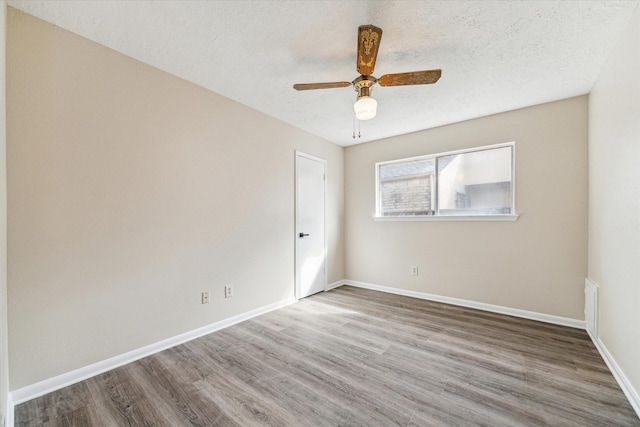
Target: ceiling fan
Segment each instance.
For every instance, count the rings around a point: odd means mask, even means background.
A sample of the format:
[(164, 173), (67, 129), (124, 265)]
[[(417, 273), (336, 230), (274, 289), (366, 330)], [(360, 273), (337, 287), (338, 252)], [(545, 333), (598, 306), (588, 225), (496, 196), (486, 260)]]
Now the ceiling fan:
[(370, 120), (376, 115), (377, 101), (371, 97), (371, 89), (376, 83), (383, 87), (390, 86), (415, 85), (436, 83), (441, 75), (441, 69), (390, 74), (386, 74), (378, 79), (372, 75), (375, 65), (382, 33), (382, 29), (372, 25), (363, 25), (358, 28), (357, 67), (360, 76), (350, 82), (338, 82), (294, 84), (293, 88), (300, 91), (305, 90), (337, 88), (353, 86), (357, 94), (357, 100), (354, 107), (356, 117), (360, 120)]

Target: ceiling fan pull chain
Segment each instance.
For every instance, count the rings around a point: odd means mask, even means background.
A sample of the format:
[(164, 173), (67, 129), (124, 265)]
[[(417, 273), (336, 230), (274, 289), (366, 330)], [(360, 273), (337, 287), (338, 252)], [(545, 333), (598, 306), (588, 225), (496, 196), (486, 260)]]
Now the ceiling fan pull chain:
[[(354, 139), (356, 138), (355, 127), (356, 118), (354, 116), (353, 121), (353, 131), (352, 138)], [(361, 122), (362, 121), (358, 120), (358, 138), (361, 138), (361, 129), (360, 131)]]
[(353, 122), (353, 132), (352, 137), (354, 140), (356, 136), (355, 133), (355, 117), (354, 115)]

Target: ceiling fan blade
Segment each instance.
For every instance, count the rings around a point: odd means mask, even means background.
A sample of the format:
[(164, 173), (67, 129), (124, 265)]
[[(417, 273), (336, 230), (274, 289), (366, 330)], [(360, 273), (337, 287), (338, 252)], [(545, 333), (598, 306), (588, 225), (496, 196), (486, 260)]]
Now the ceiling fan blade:
[(441, 76), (441, 72), (440, 68), (435, 70), (431, 70), (411, 72), (404, 73), (388, 74), (384, 75), (378, 79), (378, 83), (381, 86), (395, 86), (408, 85), (431, 84), (436, 83)]
[(380, 40), (381, 42), (382, 30), (379, 28), (372, 25), (365, 25), (358, 28), (357, 68), (357, 71), (362, 75), (372, 75), (374, 71)]
[(351, 86), (351, 82), (331, 82), (327, 83), (320, 83), (298, 84), (293, 84), (293, 88), (300, 91), (303, 90), (324, 89), (335, 88), (347, 87)]

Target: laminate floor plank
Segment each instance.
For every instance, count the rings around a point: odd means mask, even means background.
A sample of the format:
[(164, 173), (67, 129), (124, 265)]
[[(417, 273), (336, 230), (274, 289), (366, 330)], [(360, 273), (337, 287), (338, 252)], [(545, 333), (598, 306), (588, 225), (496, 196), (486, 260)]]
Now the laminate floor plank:
[(486, 387), (486, 384), (480, 384), (470, 381), (451, 380), (447, 385), (443, 394), (451, 400), (474, 410), (478, 413), (483, 413), (487, 416), (496, 417), (491, 421), (497, 424), (527, 426), (535, 426), (544, 425), (545, 421), (544, 415), (537, 405), (524, 404), (520, 394), (512, 388), (509, 391)]
[(221, 411), (208, 401), (204, 399), (202, 395), (197, 392), (197, 389), (193, 383), (179, 383), (177, 373), (169, 370), (161, 363), (158, 357), (151, 356), (136, 362), (143, 366), (143, 371), (146, 376), (154, 381), (149, 381), (155, 390), (174, 411), (176, 415), (181, 416), (184, 421), (187, 425), (198, 426), (207, 426), (214, 425), (214, 420), (218, 418)]
[[(334, 365), (330, 364), (326, 360), (319, 364), (312, 353), (307, 353), (302, 357), (289, 357), (285, 355), (277, 355), (268, 348), (268, 344), (256, 344), (256, 350), (267, 350), (261, 352), (263, 360), (271, 366), (277, 368), (286, 373), (284, 377), (277, 377), (273, 381), (284, 382), (290, 384), (300, 383), (312, 390), (324, 405), (328, 402), (332, 403), (324, 410), (330, 412), (338, 408), (349, 408), (357, 413), (360, 419), (355, 425), (403, 425), (402, 422), (407, 415), (405, 411), (399, 410), (386, 399), (382, 401), (378, 399), (367, 399), (371, 394), (371, 389), (366, 389), (363, 383), (358, 371), (345, 371), (341, 375), (335, 372)], [(302, 425), (314, 425), (313, 422)]]
[(340, 327), (359, 314), (352, 311), (342, 309), (332, 305), (326, 304), (309, 299), (305, 299), (296, 304), (287, 307), (287, 312), (277, 310), (250, 320), (262, 322), (269, 322), (282, 328), (285, 323), (287, 328), (293, 322), (302, 321), (306, 323), (329, 327), (335, 326)]
[(136, 362), (98, 375), (85, 381), (94, 401), (101, 402), (96, 407), (102, 409), (101, 413), (108, 412), (119, 425), (128, 425), (151, 426), (156, 423), (156, 412), (151, 406), (148, 395), (145, 390), (132, 374)]
[(200, 390), (205, 398), (219, 407), (224, 419), (215, 419), (215, 425), (231, 425), (235, 423), (241, 426), (250, 425), (254, 423), (267, 426), (282, 426), (295, 424), (295, 417), (282, 408), (273, 404), (269, 397), (260, 393), (250, 384), (228, 375), (214, 375), (196, 383), (196, 387)]
[(640, 426), (640, 421), (585, 331), (451, 305), (343, 286), (166, 350), (16, 406), (15, 426), (225, 426), (407, 426)]
[[(148, 376), (144, 368), (141, 364), (133, 363), (130, 370), (131, 379), (138, 384), (144, 391), (150, 406), (149, 409), (154, 413), (154, 426), (160, 426), (165, 427), (176, 426), (185, 424), (182, 412), (176, 409), (170, 400), (167, 400), (162, 392), (157, 389), (154, 385), (156, 382), (155, 378)], [(215, 406), (211, 405), (208, 412), (215, 413)], [(107, 425), (123, 425), (121, 420), (120, 422), (110, 423)]]
[(90, 424), (90, 418), (89, 413), (88, 406), (86, 406), (66, 413), (58, 418), (57, 423), (64, 427), (80, 427), (85, 426)]
[[(379, 422), (383, 422), (387, 425), (402, 425), (407, 412), (403, 410), (398, 411), (395, 406), (387, 404), (388, 396), (381, 401), (370, 388), (366, 387), (366, 376), (362, 375), (360, 366), (352, 366), (344, 367), (348, 360), (340, 359), (338, 363), (331, 363), (329, 358), (337, 353), (343, 352), (345, 348), (351, 348), (362, 353), (377, 354), (363, 348), (359, 345), (349, 346), (347, 342), (341, 341), (342, 346), (336, 347), (334, 343), (325, 342), (323, 337), (318, 337), (324, 341), (318, 342), (313, 340), (309, 341), (316, 344), (316, 354), (313, 349), (301, 355), (282, 354), (277, 346), (273, 346), (273, 342), (266, 337), (260, 342), (255, 343), (255, 352), (266, 363), (282, 372), (294, 372), (296, 378), (290, 378), (295, 381), (301, 380), (305, 384), (311, 385), (314, 392), (322, 397), (321, 401), (334, 401), (329, 410), (333, 411), (343, 403), (348, 402), (350, 407), (359, 408), (358, 414), (374, 414)], [(314, 331), (314, 328), (303, 328), (308, 332)], [(277, 377), (277, 381), (285, 381), (285, 378)], [(298, 325), (288, 328), (289, 332)], [(301, 340), (307, 335), (303, 334)], [(318, 353), (327, 358), (322, 358)]]
[(291, 425), (309, 426), (318, 425), (316, 426), (357, 425), (364, 425), (368, 414), (361, 418), (351, 410), (345, 410), (344, 405), (330, 406), (330, 401), (325, 400), (322, 394), (305, 384), (286, 375), (281, 375), (258, 384), (256, 388), (264, 394), (272, 397), (274, 402), (294, 414), (297, 422)]

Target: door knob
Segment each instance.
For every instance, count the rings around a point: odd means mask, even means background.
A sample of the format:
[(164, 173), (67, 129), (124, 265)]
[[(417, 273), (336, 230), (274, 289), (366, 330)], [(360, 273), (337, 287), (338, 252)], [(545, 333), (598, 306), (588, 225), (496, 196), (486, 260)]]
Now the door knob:
[(309, 236), (309, 234), (306, 234), (302, 232), (299, 233), (299, 238), (302, 238), (306, 236)]

